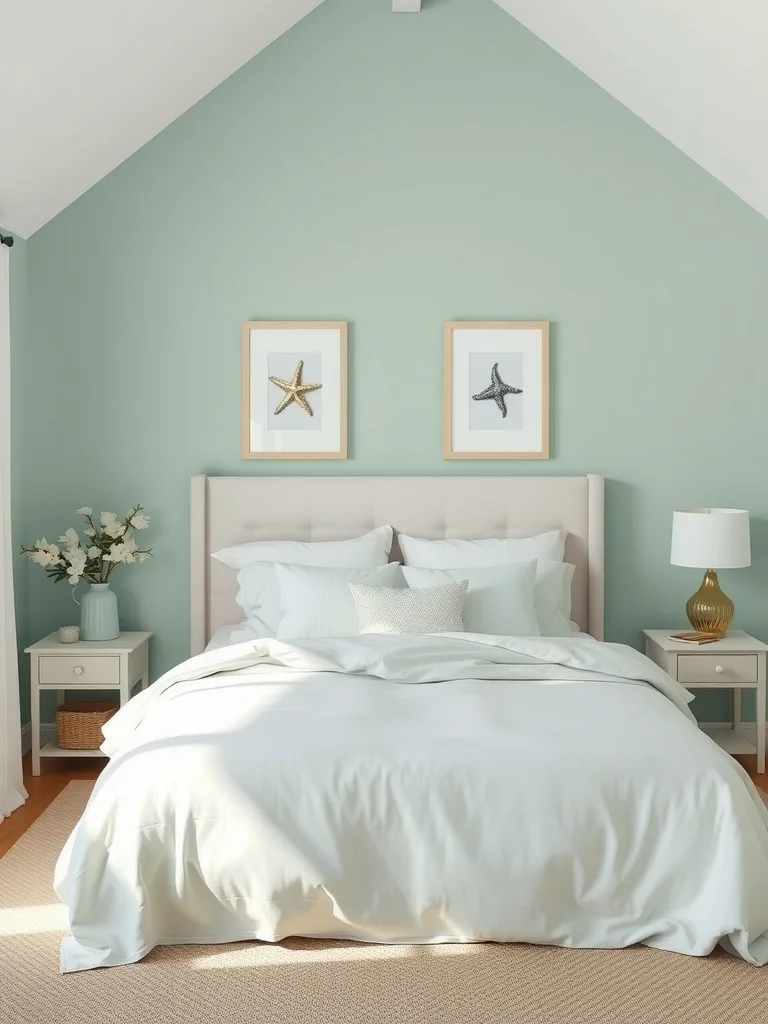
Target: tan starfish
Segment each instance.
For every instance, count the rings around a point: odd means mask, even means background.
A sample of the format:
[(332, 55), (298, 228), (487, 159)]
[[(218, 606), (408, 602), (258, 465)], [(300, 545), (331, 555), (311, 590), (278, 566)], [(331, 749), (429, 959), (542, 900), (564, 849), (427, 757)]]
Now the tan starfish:
[(285, 395), (275, 410), (274, 415), (278, 415), (294, 402), (300, 406), (309, 416), (313, 416), (313, 411), (306, 399), (304, 394), (321, 388), (322, 384), (302, 384), (303, 360), (299, 360), (295, 371), (292, 380), (288, 381), (272, 376), (268, 377), (270, 381), (285, 392)]

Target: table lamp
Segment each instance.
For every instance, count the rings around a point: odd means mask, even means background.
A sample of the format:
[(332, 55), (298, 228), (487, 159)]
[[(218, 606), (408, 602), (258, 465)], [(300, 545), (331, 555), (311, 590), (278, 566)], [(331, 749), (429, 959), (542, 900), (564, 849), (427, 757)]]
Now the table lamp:
[(688, 619), (695, 630), (721, 636), (727, 632), (733, 617), (734, 609), (733, 601), (720, 589), (716, 569), (745, 567), (751, 565), (749, 522), (748, 512), (740, 509), (718, 508), (693, 508), (674, 511), (670, 561), (673, 565), (706, 569), (703, 581), (698, 591), (690, 597), (686, 605)]

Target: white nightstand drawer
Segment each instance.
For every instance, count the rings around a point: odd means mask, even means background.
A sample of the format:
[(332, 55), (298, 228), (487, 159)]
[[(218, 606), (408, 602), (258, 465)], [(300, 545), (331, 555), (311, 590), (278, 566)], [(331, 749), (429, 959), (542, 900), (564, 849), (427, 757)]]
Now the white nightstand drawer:
[(695, 655), (678, 655), (678, 681), (685, 685), (694, 685), (698, 683), (721, 683), (725, 686), (734, 683), (758, 683), (758, 655), (718, 655), (713, 651), (712, 653)]
[(76, 684), (85, 686), (108, 685), (120, 685), (120, 657), (78, 656), (58, 656), (39, 656), (39, 680), (41, 685), (62, 684)]

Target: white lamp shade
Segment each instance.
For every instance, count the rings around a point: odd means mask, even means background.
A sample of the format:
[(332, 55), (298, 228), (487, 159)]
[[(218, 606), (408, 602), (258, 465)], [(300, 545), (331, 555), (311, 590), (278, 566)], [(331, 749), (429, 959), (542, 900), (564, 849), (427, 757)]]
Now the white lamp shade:
[(673, 565), (706, 569), (716, 569), (746, 567), (751, 564), (749, 516), (747, 511), (739, 509), (715, 508), (694, 508), (674, 511), (670, 561)]

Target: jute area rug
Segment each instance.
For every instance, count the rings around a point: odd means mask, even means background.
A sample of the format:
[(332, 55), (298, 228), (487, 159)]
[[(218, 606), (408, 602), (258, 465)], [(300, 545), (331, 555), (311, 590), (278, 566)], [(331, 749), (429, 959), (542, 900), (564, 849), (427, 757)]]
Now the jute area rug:
[(289, 940), (277, 945), (252, 942), (224, 945), (157, 948), (140, 964), (63, 976), (58, 974), (58, 943), (67, 926), (64, 910), (50, 887), (56, 856), (83, 809), (92, 782), (72, 782), (0, 861), (0, 1021), (4, 1024), (145, 1024), (208, 1024), (325, 1024), (556, 1024), (763, 1024), (768, 1018), (768, 968), (756, 969), (721, 952), (700, 959), (638, 947), (617, 951), (577, 950), (519, 945), (378, 946), (341, 941)]

